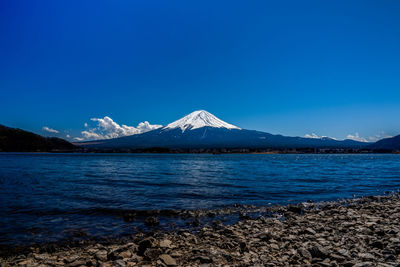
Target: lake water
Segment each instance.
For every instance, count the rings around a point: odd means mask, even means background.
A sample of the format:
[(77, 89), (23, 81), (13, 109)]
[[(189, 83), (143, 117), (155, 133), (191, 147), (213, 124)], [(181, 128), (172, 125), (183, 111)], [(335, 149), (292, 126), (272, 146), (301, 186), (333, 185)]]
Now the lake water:
[(387, 191), (394, 191), (400, 189), (400, 155), (267, 155), (225, 154), (221, 155), (195, 154), (10, 154), (2, 153), (0, 157), (0, 244), (14, 245), (55, 241), (72, 236), (100, 236), (109, 235), (116, 236), (130, 233), (134, 227), (140, 227), (142, 222), (124, 222), (118, 211), (134, 210), (219, 208), (237, 203), (242, 204), (267, 205), (274, 203), (282, 204), (307, 201), (334, 200), (356, 196), (381, 194)]

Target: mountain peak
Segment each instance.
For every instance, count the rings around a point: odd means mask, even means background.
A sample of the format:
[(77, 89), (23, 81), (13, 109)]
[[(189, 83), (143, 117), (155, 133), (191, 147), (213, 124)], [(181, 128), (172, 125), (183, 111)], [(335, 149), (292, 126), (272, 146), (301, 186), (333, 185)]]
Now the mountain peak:
[(193, 112), (178, 120), (171, 123), (164, 127), (164, 129), (170, 129), (181, 128), (182, 131), (185, 131), (187, 129), (191, 130), (208, 126), (209, 127), (219, 128), (236, 129), (240, 129), (239, 127), (232, 125), (221, 120), (212, 114), (204, 110), (199, 110)]

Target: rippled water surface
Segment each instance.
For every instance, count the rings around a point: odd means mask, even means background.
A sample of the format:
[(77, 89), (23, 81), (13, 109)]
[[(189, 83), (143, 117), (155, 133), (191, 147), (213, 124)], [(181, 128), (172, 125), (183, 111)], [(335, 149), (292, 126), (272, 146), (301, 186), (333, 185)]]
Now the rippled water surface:
[(75, 234), (99, 236), (107, 234), (117, 235), (129, 232), (134, 224), (125, 222), (114, 213), (123, 210), (183, 209), (216, 208), (238, 203), (261, 205), (276, 203), (328, 200), (364, 195), (380, 194), (386, 191), (393, 191), (400, 188), (400, 155), (257, 155), (235, 154), (220, 155), (154, 154), (0, 154), (0, 243), (9, 244), (56, 241)]

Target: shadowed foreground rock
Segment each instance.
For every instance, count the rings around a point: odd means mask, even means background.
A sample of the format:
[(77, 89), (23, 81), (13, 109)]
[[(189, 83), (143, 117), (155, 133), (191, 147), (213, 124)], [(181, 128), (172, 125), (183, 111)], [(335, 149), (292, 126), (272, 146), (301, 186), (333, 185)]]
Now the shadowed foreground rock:
[(166, 233), (139, 234), (129, 243), (104, 246), (99, 244), (59, 251), (49, 254), (32, 253), (1, 260), (2, 266), (134, 266), (266, 266), (360, 266), (399, 266), (400, 260), (400, 200), (398, 194), (390, 196), (370, 197), (333, 203), (305, 203), (294, 206), (280, 207), (277, 214), (272, 218), (263, 218), (251, 219), (245, 216), (237, 223), (230, 226), (216, 225), (212, 227), (206, 227), (194, 234), (186, 231)]

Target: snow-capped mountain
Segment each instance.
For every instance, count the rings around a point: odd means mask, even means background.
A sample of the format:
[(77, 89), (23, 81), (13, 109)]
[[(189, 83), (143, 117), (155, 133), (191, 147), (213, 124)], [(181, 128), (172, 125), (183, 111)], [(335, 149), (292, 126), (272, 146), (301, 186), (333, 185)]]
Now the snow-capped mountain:
[(339, 141), (329, 138), (316, 139), (314, 138), (290, 137), (251, 130), (246, 130), (225, 122), (208, 112), (203, 110), (199, 110), (191, 113), (188, 115), (163, 127), (148, 131), (144, 133), (112, 139), (81, 143), (79, 144), (90, 148), (109, 149), (119, 149), (156, 148), (182, 148), (186, 149), (201, 148), (318, 148), (359, 148), (364, 147), (369, 144), (350, 140)]
[(171, 123), (164, 127), (165, 130), (180, 128), (183, 132), (188, 129), (192, 130), (204, 127), (222, 128), (231, 129), (236, 129), (240, 130), (240, 128), (231, 124), (225, 122), (218, 118), (212, 114), (204, 110), (198, 110), (200, 111), (195, 111), (187, 115), (182, 118)]

